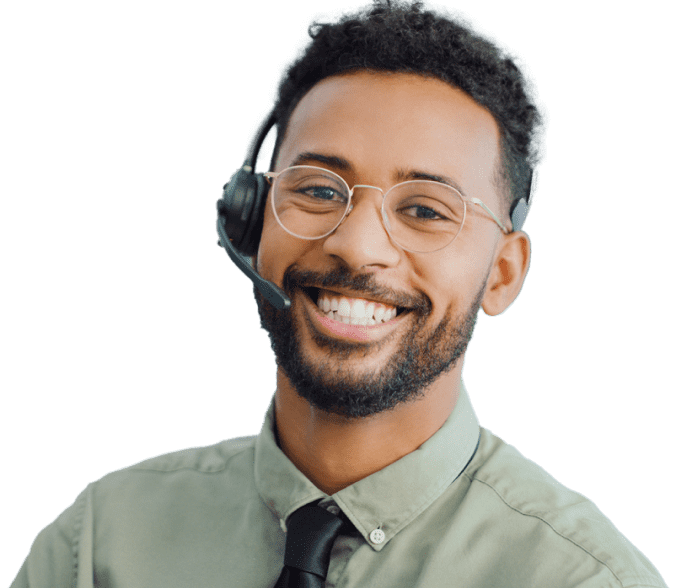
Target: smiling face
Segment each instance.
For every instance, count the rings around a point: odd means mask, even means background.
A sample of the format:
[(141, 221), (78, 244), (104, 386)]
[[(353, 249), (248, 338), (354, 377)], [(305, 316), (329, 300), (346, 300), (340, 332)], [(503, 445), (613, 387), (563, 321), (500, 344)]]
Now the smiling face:
[[(398, 246), (387, 233), (381, 216), (382, 192), (367, 188), (356, 188), (352, 201), (353, 209), (333, 234), (317, 240), (304, 240), (287, 233), (276, 220), (268, 197), (262, 235), (256, 262), (261, 276), (283, 286), (293, 303), (290, 311), (277, 311), (256, 292), (262, 324), (269, 333), (279, 366), (299, 395), (325, 411), (352, 417), (364, 417), (420, 397), (460, 367), (480, 305), (499, 273), (497, 254), (503, 236), (495, 223), (479, 208), (469, 203), (464, 227), (451, 246), (431, 253), (411, 253)], [(480, 198), (492, 211), (500, 211), (500, 196), (493, 182), (499, 160), (499, 129), (491, 114), (461, 91), (440, 80), (410, 74), (361, 72), (327, 78), (312, 88), (293, 111), (278, 157), (276, 171), (300, 164), (326, 168), (342, 176), (350, 187), (356, 184), (381, 187), (384, 191), (404, 180), (436, 177), (455, 184), (465, 196)]]

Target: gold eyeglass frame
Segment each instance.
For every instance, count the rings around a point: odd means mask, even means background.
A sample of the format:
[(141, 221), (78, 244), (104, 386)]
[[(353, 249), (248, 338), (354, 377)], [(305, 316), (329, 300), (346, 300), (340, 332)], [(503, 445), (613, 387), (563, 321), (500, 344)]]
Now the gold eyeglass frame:
[[(354, 207), (351, 201), (356, 188), (368, 188), (380, 191), (383, 196), (381, 207), (381, 215), (384, 227), (389, 236), (398, 246), (407, 251), (414, 253), (433, 253), (451, 245), (461, 232), (467, 215), (467, 203), (477, 205), (487, 212), (505, 234), (511, 233), (490, 209), (479, 199), (465, 196), (453, 187), (445, 183), (428, 180), (411, 180), (398, 183), (385, 192), (382, 188), (369, 185), (356, 184), (351, 188), (341, 176), (330, 170), (316, 166), (299, 165), (289, 167), (278, 172), (271, 171), (263, 173), (274, 191), (274, 180), (280, 175), (288, 170), (302, 168), (313, 169), (328, 173), (338, 178), (346, 186), (349, 196), (345, 212), (339, 222), (329, 231), (321, 236), (313, 237), (306, 237), (294, 233), (284, 226), (277, 214), (276, 207), (272, 205), (272, 210), (279, 225), (288, 233), (295, 237), (305, 240), (316, 240), (324, 238), (331, 234), (342, 224)], [(406, 248), (397, 241), (388, 228), (388, 218), (384, 206), (388, 194), (397, 187), (411, 183), (424, 183), (439, 184), (455, 192), (463, 202), (463, 219), (459, 229), (450, 242), (437, 249), (429, 251), (418, 251)]]

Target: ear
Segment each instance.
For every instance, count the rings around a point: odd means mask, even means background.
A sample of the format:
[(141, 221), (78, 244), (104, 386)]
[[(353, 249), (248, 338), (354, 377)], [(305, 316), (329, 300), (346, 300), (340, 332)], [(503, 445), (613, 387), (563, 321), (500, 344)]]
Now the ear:
[(531, 244), (528, 235), (522, 231), (517, 231), (507, 235), (503, 235), (497, 247), (491, 272), (488, 279), (482, 306), (485, 313), (492, 316), (500, 314), (515, 300), (521, 289), (529, 268), (531, 253)]

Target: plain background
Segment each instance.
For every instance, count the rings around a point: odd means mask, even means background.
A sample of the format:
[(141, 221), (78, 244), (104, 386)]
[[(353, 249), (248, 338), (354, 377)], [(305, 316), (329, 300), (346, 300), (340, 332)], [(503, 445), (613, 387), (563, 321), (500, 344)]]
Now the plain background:
[[(266, 3), (123, 1), (104, 3), (67, 1), (4, 3), (0, 13), (1, 97), (0, 332), (2, 408), (2, 536), (0, 586), (12, 581), (38, 532), (68, 506), (88, 483), (112, 471), (159, 454), (258, 432), (275, 387), (275, 367), (267, 336), (260, 328), (250, 283), (216, 245), (215, 204), (223, 184), (241, 163), (256, 128), (270, 109), (280, 74), (306, 42), (309, 22), (364, 5), (354, 1)], [(570, 487), (591, 498), (662, 573), (667, 583), (675, 584), (673, 488), (674, 305), (673, 230), (675, 213), (674, 165), (673, 44), (669, 16), (648, 0), (622, 9), (623, 3), (575, 1), (562, 4), (462, 0), (444, 5), (515, 55), (536, 88), (536, 99), (546, 117), (543, 156), (532, 211), (525, 226), (534, 246), (530, 273), (520, 296), (502, 317), (480, 316), (463, 375), (480, 422)]]

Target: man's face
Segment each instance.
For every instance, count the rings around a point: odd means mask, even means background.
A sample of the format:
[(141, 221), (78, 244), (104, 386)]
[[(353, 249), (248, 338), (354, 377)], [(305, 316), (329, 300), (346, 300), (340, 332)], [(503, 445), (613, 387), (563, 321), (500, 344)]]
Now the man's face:
[[(410, 253), (391, 241), (381, 217), (382, 194), (377, 190), (357, 188), (352, 198), (353, 210), (330, 236), (317, 240), (302, 240), (287, 233), (276, 220), (268, 197), (256, 266), (263, 277), (283, 286), (293, 303), (290, 311), (277, 311), (256, 292), (262, 325), (270, 334), (278, 365), (301, 397), (325, 411), (355, 418), (376, 414), (418, 397), (443, 374), (460, 367), (483, 297), (500, 233), (497, 227), (481, 209), (470, 204), (463, 229), (451, 245), (433, 253)], [(493, 181), (499, 159), (499, 128), (491, 115), (465, 94), (442, 81), (410, 74), (380, 74), (361, 72), (323, 79), (301, 100), (292, 115), (278, 156), (277, 171), (299, 164), (328, 168), (342, 176), (350, 186), (362, 184), (388, 189), (401, 181), (424, 178), (420, 174), (451, 179), (466, 196), (480, 198), (491, 210), (500, 211), (499, 196)], [(329, 317), (317, 305), (319, 299), (344, 296), (352, 309), (359, 298), (367, 310), (369, 301), (400, 308), (396, 317), (373, 326), (350, 326)]]

